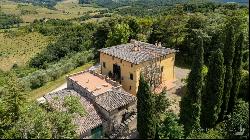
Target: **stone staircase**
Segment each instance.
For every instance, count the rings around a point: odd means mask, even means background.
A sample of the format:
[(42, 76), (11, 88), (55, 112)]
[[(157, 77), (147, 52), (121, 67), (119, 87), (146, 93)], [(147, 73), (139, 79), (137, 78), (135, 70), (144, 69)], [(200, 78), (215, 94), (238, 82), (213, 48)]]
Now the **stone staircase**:
[(128, 124), (134, 119), (135, 119), (137, 114), (134, 114), (132, 115), (117, 127), (117, 129), (108, 137), (111, 139), (115, 139), (121, 136), (123, 131), (126, 129)]

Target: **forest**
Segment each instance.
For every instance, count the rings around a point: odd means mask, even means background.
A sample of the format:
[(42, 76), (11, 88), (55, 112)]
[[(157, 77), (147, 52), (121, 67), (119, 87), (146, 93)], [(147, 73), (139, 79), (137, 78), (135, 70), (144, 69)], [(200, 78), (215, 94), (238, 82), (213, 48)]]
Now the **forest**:
[[(161, 100), (168, 95), (166, 91), (157, 96), (151, 95), (151, 91), (144, 91), (151, 86), (141, 77), (138, 95), (138, 125), (138, 130), (142, 138), (168, 138), (172, 139), (187, 138), (244, 138), (249, 138), (249, 47), (249, 10), (247, 6), (232, 3), (226, 4), (219, 3), (181, 4), (165, 3), (161, 0), (152, 1), (152, 3), (146, 4), (141, 1), (117, 4), (112, 1), (102, 1), (80, 0), (80, 3), (97, 4), (96, 6), (108, 8), (93, 16), (87, 14), (79, 18), (73, 18), (68, 20), (56, 19), (38, 19), (27, 25), (19, 27), (15, 31), (7, 30), (14, 24), (22, 22), (19, 18), (11, 15), (0, 14), (0, 26), (7, 35), (38, 33), (46, 37), (52, 37), (56, 39), (48, 43), (43, 50), (32, 56), (25, 66), (14, 64), (9, 72), (0, 70), (0, 138), (76, 138), (75, 128), (70, 119), (72, 114), (60, 112), (51, 109), (49, 105), (43, 106), (36, 105), (33, 100), (29, 100), (29, 92), (44, 86), (48, 82), (54, 81), (73, 70), (91, 61), (98, 61), (98, 49), (129, 42), (130, 38), (150, 43), (161, 42), (162, 46), (180, 50), (176, 55), (175, 66), (192, 69), (189, 77), (185, 80), (187, 84), (186, 96), (182, 97), (180, 116), (166, 110), (170, 104), (168, 100)], [(94, 22), (84, 22), (88, 19), (106, 17), (106, 19)], [(242, 126), (245, 130), (242, 136), (234, 135)], [(154, 105), (141, 109), (139, 105), (147, 102)], [(163, 106), (157, 106), (153, 103), (162, 103)], [(32, 114), (37, 111), (38, 116)], [(148, 116), (146, 120), (141, 116)], [(145, 125), (145, 121), (152, 122)], [(121, 7), (127, 5), (132, 6)], [(216, 99), (213, 103), (212, 99)]]

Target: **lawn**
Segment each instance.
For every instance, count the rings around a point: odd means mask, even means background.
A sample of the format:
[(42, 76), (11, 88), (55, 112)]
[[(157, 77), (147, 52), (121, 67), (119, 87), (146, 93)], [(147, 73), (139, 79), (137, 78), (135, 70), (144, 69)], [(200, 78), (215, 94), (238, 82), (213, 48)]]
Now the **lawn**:
[(34, 100), (46, 94), (47, 93), (48, 93), (59, 87), (66, 82), (66, 81), (65, 77), (70, 74), (76, 73), (77, 72), (82, 71), (90, 67), (94, 64), (94, 62), (90, 62), (86, 64), (77, 68), (66, 74), (57, 79), (57, 80), (46, 83), (45, 85), (37, 89), (31, 91), (27, 93), (29, 101), (30, 100)]
[(25, 65), (27, 61), (37, 53), (47, 46), (48, 43), (53, 41), (54, 40), (52, 37), (48, 37), (44, 36), (41, 34), (36, 32), (28, 33), (23, 33), (19, 31), (15, 31), (14, 28), (11, 33), (4, 33), (0, 32), (0, 69), (6, 71), (8, 71), (13, 65), (14, 64), (21, 66)]

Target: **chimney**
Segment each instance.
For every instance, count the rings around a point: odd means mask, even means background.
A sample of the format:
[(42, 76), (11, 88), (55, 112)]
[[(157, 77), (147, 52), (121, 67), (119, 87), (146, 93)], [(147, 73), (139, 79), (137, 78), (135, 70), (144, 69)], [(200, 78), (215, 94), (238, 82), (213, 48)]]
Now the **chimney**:
[(131, 38), (130, 43), (133, 44), (133, 45), (132, 51), (140, 51), (140, 47), (139, 46), (138, 41), (137, 41), (133, 39), (132, 40)]
[(158, 44), (159, 49), (160, 48), (162, 47), (161, 42), (158, 43)]
[(155, 44), (156, 48), (158, 45), (158, 43), (156, 41)]
[(131, 39), (130, 42), (131, 44), (135, 44), (136, 42), (136, 40), (135, 39)]
[(160, 48), (162, 47), (161, 42), (155, 42), (155, 47)]

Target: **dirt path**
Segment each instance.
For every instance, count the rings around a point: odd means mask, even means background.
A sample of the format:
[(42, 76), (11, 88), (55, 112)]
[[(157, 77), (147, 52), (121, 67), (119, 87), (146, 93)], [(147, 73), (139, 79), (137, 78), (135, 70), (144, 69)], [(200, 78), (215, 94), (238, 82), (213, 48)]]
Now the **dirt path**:
[(67, 82), (66, 82), (60, 86), (49, 93), (55, 92), (66, 88), (67, 88)]

